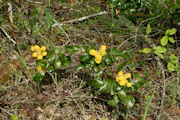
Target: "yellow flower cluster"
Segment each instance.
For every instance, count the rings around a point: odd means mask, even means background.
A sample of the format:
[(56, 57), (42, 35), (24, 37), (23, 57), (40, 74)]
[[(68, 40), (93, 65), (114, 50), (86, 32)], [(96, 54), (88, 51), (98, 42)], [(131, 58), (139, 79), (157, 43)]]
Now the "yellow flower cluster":
[(131, 87), (132, 85), (132, 83), (128, 82), (128, 80), (126, 79), (131, 78), (131, 74), (130, 73), (124, 74), (123, 75), (123, 71), (119, 71), (117, 77), (116, 76), (116, 80), (121, 86), (125, 86), (126, 84), (127, 87)]
[(106, 46), (104, 45), (102, 45), (100, 49), (99, 50), (99, 51), (91, 49), (89, 52), (89, 54), (95, 57), (95, 62), (98, 64), (100, 64), (103, 56), (106, 54)]
[(33, 46), (31, 46), (31, 51), (35, 52), (32, 54), (33, 57), (37, 57), (38, 60), (42, 60), (44, 55), (45, 57), (47, 55), (46, 48), (45, 46), (40, 47), (37, 45)]

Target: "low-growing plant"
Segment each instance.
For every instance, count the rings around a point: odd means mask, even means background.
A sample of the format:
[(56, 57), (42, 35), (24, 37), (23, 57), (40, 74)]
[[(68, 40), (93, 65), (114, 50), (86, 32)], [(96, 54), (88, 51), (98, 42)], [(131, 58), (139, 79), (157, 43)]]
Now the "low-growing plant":
[[(65, 48), (71, 53), (80, 50), (84, 53), (79, 57), (80, 63), (76, 68), (78, 71), (81, 70), (87, 71), (87, 72), (90, 77), (86, 80), (89, 84), (91, 86), (97, 88), (98, 92), (103, 95), (107, 95), (106, 99), (107, 99), (109, 105), (114, 107), (118, 105), (118, 103), (119, 103), (123, 104), (126, 108), (130, 108), (134, 106), (135, 100), (130, 91), (135, 91), (139, 89), (145, 82), (144, 78), (140, 78), (138, 74), (139, 73), (133, 73), (134, 78), (132, 81), (132, 75), (129, 73), (124, 74), (122, 70), (122, 68), (128, 64), (128, 61), (131, 57), (128, 53), (127, 51), (123, 51), (119, 50), (115, 47), (107, 49), (105, 45), (101, 46), (99, 50), (95, 50), (95, 47), (85, 46), (81, 48), (76, 46), (69, 46)], [(124, 62), (117, 66), (117, 70), (115, 71), (107, 70), (113, 68), (115, 63), (119, 63), (119, 60), (120, 56), (128, 60)]]
[[(127, 51), (123, 51), (119, 50), (115, 47), (111, 48), (108, 48), (104, 45), (101, 46), (99, 50), (95, 50), (95, 47), (85, 46), (81, 47), (77, 46), (65, 46), (65, 49), (58, 49), (46, 50), (45, 46), (38, 47), (40, 46), (36, 45), (31, 47), (31, 49), (33, 52), (32, 56), (38, 60), (36, 60), (37, 70), (33, 77), (33, 81), (40, 83), (43, 78), (44, 78), (45, 74), (45, 72), (53, 72), (57, 69), (60, 69), (68, 66), (71, 62), (71, 58), (64, 53), (67, 53), (71, 55), (75, 53), (76, 52), (82, 52), (82, 56), (81, 54), (79, 58), (80, 64), (79, 63), (76, 67), (77, 72), (78, 71), (82, 70), (87, 72), (89, 76), (86, 81), (91, 86), (97, 88), (97, 93), (108, 96), (107, 97), (107, 103), (111, 106), (115, 107), (119, 103), (123, 104), (126, 108), (130, 108), (134, 106), (135, 100), (132, 94), (131, 95), (132, 91), (138, 91), (141, 86), (145, 83), (145, 77), (143, 78), (139, 77), (138, 73), (126, 73), (122, 68), (127, 65), (129, 60), (131, 57)], [(119, 58), (121, 57), (127, 60), (125, 61), (120, 64), (119, 63)], [(113, 68), (117, 68), (117, 70), (112, 71)], [(119, 64), (118, 66), (114, 64)], [(133, 80), (132, 78), (133, 75)]]
[(170, 53), (167, 54), (168, 49), (169, 51), (168, 47), (165, 46), (171, 43), (173, 43), (171, 44), (175, 43), (175, 40), (170, 36), (175, 34), (177, 30), (175, 28), (166, 30), (165, 34), (161, 39), (160, 41), (161, 45), (157, 46), (154, 44), (151, 43), (151, 39), (147, 36), (151, 33), (150, 23), (149, 25), (148, 23), (146, 31), (147, 43), (148, 41), (151, 45), (152, 44), (152, 48), (144, 48), (143, 50), (139, 50), (139, 52), (147, 54), (152, 53), (153, 50), (153, 53), (159, 57), (160, 59), (164, 59), (169, 62), (167, 62), (167, 67), (170, 72), (176, 71), (179, 70), (177, 55), (176, 57), (175, 54), (171, 53), (171, 56)]
[(32, 56), (37, 59), (36, 62), (37, 68), (36, 66), (37, 72), (36, 71), (33, 77), (33, 81), (38, 82), (36, 83), (40, 83), (43, 78), (44, 78), (45, 72), (52, 72), (56, 70), (57, 69), (63, 68), (70, 64), (71, 63), (71, 59), (70, 56), (65, 55), (65, 54), (62, 49), (58, 49), (54, 48), (51, 50), (47, 50), (46, 52), (46, 47), (44, 46), (38, 47), (40, 46), (36, 45), (31, 47), (31, 51), (33, 51), (33, 52)]

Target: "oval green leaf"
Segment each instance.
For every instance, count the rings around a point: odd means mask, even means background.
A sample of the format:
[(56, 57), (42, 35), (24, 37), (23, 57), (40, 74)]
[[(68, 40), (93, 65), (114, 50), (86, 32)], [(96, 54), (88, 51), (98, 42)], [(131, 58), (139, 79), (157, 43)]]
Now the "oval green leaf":
[(150, 48), (144, 48), (144, 49), (139, 52), (141, 52), (146, 54), (151, 53), (152, 49)]
[(174, 28), (170, 30), (169, 31), (169, 35), (172, 35), (176, 33), (177, 31), (178, 30)]
[(175, 66), (171, 63), (169, 62), (167, 66), (167, 67), (170, 72), (173, 72), (175, 70)]
[(168, 38), (171, 43), (175, 43), (175, 40), (171, 37)]
[(161, 45), (164, 46), (168, 43), (168, 36), (166, 34), (165, 36), (161, 38)]
[(44, 77), (45, 73), (42, 71), (38, 71), (40, 72), (36, 72), (33, 77), (33, 81), (37, 82), (38, 83), (42, 82), (41, 81)]

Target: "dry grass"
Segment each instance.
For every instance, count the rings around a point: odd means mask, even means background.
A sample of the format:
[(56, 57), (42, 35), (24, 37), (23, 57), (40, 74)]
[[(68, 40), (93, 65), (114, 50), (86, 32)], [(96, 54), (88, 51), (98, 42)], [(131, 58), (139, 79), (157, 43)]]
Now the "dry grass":
[[(126, 110), (120, 106), (114, 109), (107, 105), (106, 100), (96, 92), (96, 90), (88, 86), (84, 79), (89, 79), (85, 76), (79, 77), (79, 73), (75, 71), (74, 67), (78, 62), (78, 57), (75, 55), (72, 60), (72, 67), (66, 70), (59, 70), (58, 86), (53, 82), (52, 78), (49, 74), (44, 78), (39, 91), (36, 85), (32, 80), (31, 76), (23, 65), (21, 69), (14, 71), (12, 69), (10, 80), (1, 85), (0, 98), (0, 119), (3, 120), (11, 119), (11, 115), (16, 114), (20, 120), (32, 119), (47, 120), (104, 120), (102, 119), (113, 120), (123, 119), (132, 120), (139, 120), (144, 116), (144, 112), (146, 108), (146, 96), (151, 96), (154, 88), (156, 85), (156, 90), (147, 114), (147, 120), (156, 120), (159, 116), (159, 120), (176, 120), (180, 119), (180, 113), (179, 104), (180, 100), (179, 91), (179, 74), (169, 74), (165, 67), (158, 68), (156, 63), (163, 63), (163, 61), (159, 61), (152, 57), (151, 55), (149, 59), (142, 55), (139, 55), (138, 50), (149, 45), (142, 42), (144, 38), (143, 34), (140, 30), (136, 31), (136, 26), (126, 21), (126, 19), (122, 19), (122, 21), (115, 19), (113, 21), (114, 26), (112, 26), (111, 14), (107, 14), (96, 17), (90, 18), (84, 21), (68, 24), (62, 27), (67, 34), (59, 33), (58, 27), (54, 27), (47, 31), (47, 26), (45, 20), (44, 12), (47, 5), (39, 4), (35, 2), (30, 3), (24, 2), (15, 2), (11, 2), (12, 4), (13, 23), (15, 27), (12, 28), (6, 16), (3, 12), (4, 8), (0, 8), (0, 21), (1, 25), (0, 27), (4, 29), (12, 39), (16, 39), (22, 53), (22, 58), (24, 58), (30, 72), (34, 72), (35, 66), (35, 61), (31, 58), (31, 54), (29, 49), (31, 45), (40, 44), (44, 44), (49, 48), (53, 46), (55, 47), (64, 46), (70, 38), (69, 44), (73, 44), (81, 46), (86, 45), (91, 45), (98, 46), (105, 43), (108, 47), (116, 46), (123, 50), (132, 50), (133, 61), (138, 64), (142, 61), (148, 61), (146, 67), (142, 66), (137, 68), (137, 72), (144, 74), (143, 71), (147, 71), (149, 73), (149, 77), (147, 80), (147, 85), (144, 85), (143, 88), (133, 95), (136, 99), (136, 103), (134, 108), (130, 110)], [(58, 21), (62, 21), (62, 17), (66, 21), (93, 14), (102, 7), (92, 2), (76, 2), (73, 4), (65, 4), (49, 8), (55, 13), (54, 18)], [(0, 62), (7, 61), (14, 55), (12, 49), (17, 50), (13, 43), (3, 31), (0, 31), (1, 47), (2, 51), (0, 57)], [(35, 13), (38, 7), (42, 7), (38, 14)], [(27, 25), (23, 26), (26, 22), (30, 22)], [(40, 28), (38, 30), (32, 27)]]

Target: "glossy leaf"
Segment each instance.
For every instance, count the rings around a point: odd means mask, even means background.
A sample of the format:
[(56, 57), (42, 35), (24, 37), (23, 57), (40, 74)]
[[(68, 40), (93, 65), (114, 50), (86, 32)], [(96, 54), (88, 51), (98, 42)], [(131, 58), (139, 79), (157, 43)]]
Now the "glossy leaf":
[(84, 69), (84, 65), (79, 64), (76, 68), (77, 71)]
[(150, 48), (145, 48), (142, 50), (139, 51), (146, 54), (151, 53), (152, 49)]
[(82, 48), (82, 52), (89, 52), (90, 48), (89, 46), (83, 46)]
[(170, 57), (170, 59), (172, 59), (176, 60), (177, 58), (178, 57), (173, 54), (171, 54)]
[(159, 57), (159, 58), (164, 59), (164, 58), (163, 54), (160, 53), (156, 51), (153, 52)]
[(39, 71), (35, 73), (33, 77), (33, 81), (38, 82), (36, 83), (40, 83), (40, 82), (44, 77), (45, 73), (43, 71)]
[(154, 50), (160, 53), (166, 53), (166, 48), (161, 46), (158, 46), (154, 48)]
[(172, 37), (168, 37), (168, 38), (171, 43), (175, 43), (175, 41)]
[(115, 107), (119, 102), (119, 99), (117, 95), (114, 95), (112, 100), (110, 100), (108, 101), (108, 105), (113, 106), (111, 107)]
[(166, 35), (162, 37), (161, 40), (161, 45), (163, 46), (167, 45), (168, 41), (168, 36)]
[(88, 62), (86, 61), (90, 60), (91, 56), (90, 57), (89, 53), (85, 53), (81, 56), (80, 57), (80, 62)]
[(167, 67), (170, 72), (173, 72), (175, 70), (175, 66), (171, 63), (169, 62), (167, 66)]
[(57, 49), (54, 49), (54, 53), (57, 54), (61, 54), (62, 53), (61, 50)]
[(11, 116), (11, 120), (18, 120), (18, 116), (14, 114), (14, 115)]
[(127, 97), (126, 95), (126, 104), (128, 108), (130, 108), (134, 106), (135, 100), (132, 95), (128, 95)]
[(103, 86), (100, 87), (100, 91), (103, 93), (106, 93), (104, 92), (109, 93), (112, 95), (114, 94), (113, 88), (115, 84), (115, 80), (113, 79), (111, 79), (105, 78), (103, 82)]
[(60, 69), (61, 67), (61, 62), (62, 61), (58, 60), (54, 62), (55, 69)]
[(130, 56), (126, 51), (122, 51), (118, 50), (117, 49), (115, 46), (113, 49), (112, 47), (110, 54), (113, 56), (120, 56), (124, 58), (129, 59), (130, 57)]
[(54, 62), (55, 58), (55, 56), (52, 51), (48, 53), (46, 57), (48, 58), (46, 59), (52, 63)]
[(147, 26), (146, 33), (146, 35), (150, 35), (148, 34), (151, 33), (152, 30), (149, 23)]
[(81, 50), (82, 49), (78, 46), (72, 45), (74, 46), (67, 46), (66, 45), (65, 50), (71, 54), (75, 53), (76, 52)]
[(132, 89), (135, 91), (142, 87), (146, 81), (145, 80), (145, 79), (139, 77), (139, 78), (136, 79), (132, 81)]
[(126, 61), (122, 63), (118, 66), (117, 72), (121, 70), (128, 62)]
[(113, 60), (111, 56), (110, 55), (106, 55), (104, 58), (105, 63), (108, 65), (112, 64), (113, 62)]
[(127, 103), (126, 102), (126, 92), (123, 90), (122, 90), (118, 92), (118, 95), (123, 104)]
[(166, 30), (166, 33), (164, 34), (168, 35), (172, 35), (176, 33), (177, 31), (177, 29), (173, 28), (174, 29), (170, 29)]
[(102, 86), (103, 86), (103, 81), (98, 79), (94, 79), (96, 80), (91, 80), (89, 81), (90, 85), (94, 87), (99, 88)]

